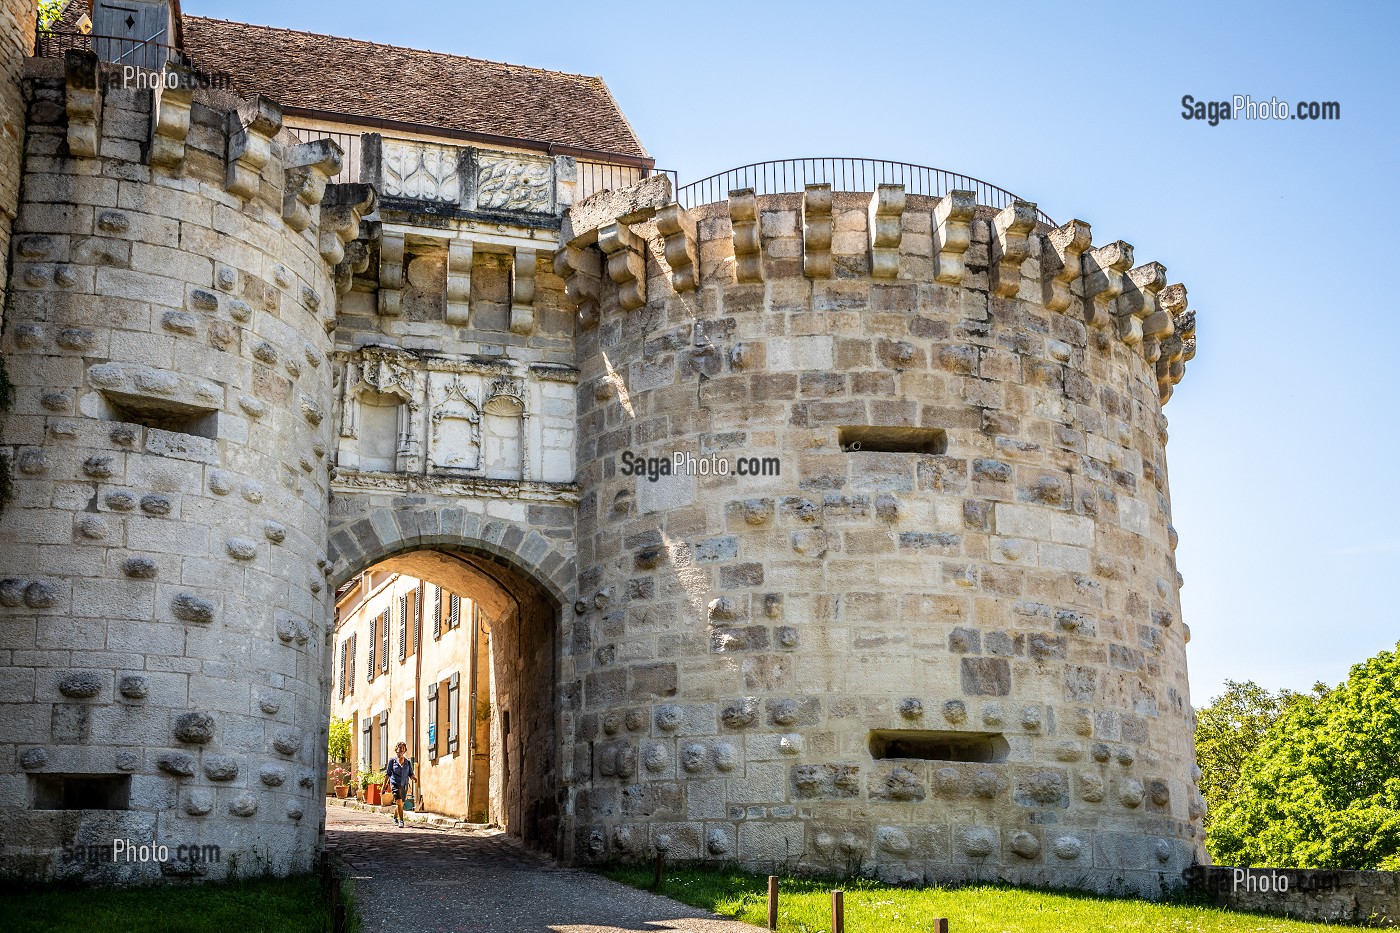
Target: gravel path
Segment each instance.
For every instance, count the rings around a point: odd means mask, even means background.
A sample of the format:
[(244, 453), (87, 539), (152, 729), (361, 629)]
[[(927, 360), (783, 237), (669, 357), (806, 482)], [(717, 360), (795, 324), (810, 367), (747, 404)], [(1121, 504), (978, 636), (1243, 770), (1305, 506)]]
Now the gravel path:
[(627, 931), (684, 931), (688, 933), (754, 933), (758, 929), (584, 872), (556, 867), (552, 862), (521, 847), (496, 830), (446, 829), (411, 823), (398, 830), (385, 815), (328, 806), (327, 835), (329, 846), (344, 860), (356, 887), (365, 933), (532, 933), (623, 933)]

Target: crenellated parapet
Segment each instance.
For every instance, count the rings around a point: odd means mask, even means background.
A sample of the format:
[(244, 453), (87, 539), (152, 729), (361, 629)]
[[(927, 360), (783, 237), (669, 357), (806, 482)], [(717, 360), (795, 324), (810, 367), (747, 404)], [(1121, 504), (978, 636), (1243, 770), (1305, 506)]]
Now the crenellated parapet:
[[(1095, 247), (1090, 225), (1078, 219), (1051, 229), (1033, 203), (1014, 198), (1000, 211), (978, 206), (974, 191), (955, 190), (940, 198), (907, 194), (902, 185), (882, 184), (866, 198), (858, 216), (844, 193), (835, 207), (830, 184), (807, 185), (802, 194), (756, 196), (751, 188), (733, 191), (726, 202), (686, 209), (670, 200), (669, 188), (653, 186), (605, 193), (577, 205), (566, 216), (565, 235), (554, 264), (585, 330), (597, 324), (611, 293), (622, 311), (636, 310), (648, 302), (647, 285), (658, 269), (676, 294), (734, 283), (759, 284), (788, 269), (789, 257), (801, 255), (800, 274), (812, 281), (863, 275), (886, 281), (918, 281), (925, 275), (935, 283), (1038, 306), (1046, 311), (1064, 314), (1132, 349), (1151, 368), (1185, 342), (1170, 342), (1180, 310), (1167, 306), (1164, 296), (1185, 296), (1168, 290), (1165, 266), (1155, 262), (1135, 265), (1133, 246), (1120, 240)], [(1168, 396), (1176, 359), (1165, 364), (1161, 403)], [(794, 223), (768, 230), (765, 218), (792, 215)], [(847, 237), (857, 234), (865, 249), (854, 252)]]

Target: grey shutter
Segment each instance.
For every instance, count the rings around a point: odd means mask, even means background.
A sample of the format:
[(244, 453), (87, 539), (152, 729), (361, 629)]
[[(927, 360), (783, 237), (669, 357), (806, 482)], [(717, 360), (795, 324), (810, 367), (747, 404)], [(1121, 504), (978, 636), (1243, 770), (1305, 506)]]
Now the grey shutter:
[(452, 673), (448, 693), (448, 754), (456, 754), (458, 750), (458, 722), (459, 718), (458, 709), (460, 694), (460, 673)]
[(338, 665), (339, 685), (339, 698), (344, 701), (347, 687), (346, 676), (346, 665), (348, 644), (348, 640), (341, 642), (340, 648)]
[(348, 673), (349, 693), (353, 696), (355, 691), (357, 635), (352, 634), (348, 642)]
[(438, 754), (438, 741), (440, 737), (437, 734), (437, 697), (438, 689), (437, 682), (429, 683), (427, 690), (428, 704), (428, 725), (431, 739), (428, 743), (428, 756), (430, 761), (436, 761)]
[(400, 598), (399, 605), (400, 619), (399, 630), (399, 661), (404, 661), (407, 656), (408, 632), (408, 614), (409, 598), (407, 594), (402, 594)]
[(434, 635), (434, 639), (440, 639), (442, 634), (442, 588), (439, 586), (435, 586), (434, 617), (434, 624), (433, 629)]
[(367, 682), (371, 682), (375, 679), (376, 673), (377, 627), (378, 621), (378, 617), (370, 617), (367, 675)]
[(389, 666), (389, 657), (391, 645), (390, 631), (391, 619), (391, 609), (386, 609), (382, 616), (381, 629), (382, 627), (381, 638), (380, 666), (381, 672), (387, 673)]
[(388, 727), (389, 715), (386, 709), (379, 716), (380, 747), (381, 755), (385, 760), (386, 766), (390, 755), (390, 751), (388, 745), (389, 738), (388, 733)]
[(461, 607), (461, 598), (456, 594), (450, 594), (449, 601), (448, 629), (455, 629), (460, 625)]
[(418, 587), (413, 591), (413, 621), (412, 642), (416, 652), (421, 645), (421, 622), (423, 602), (423, 588), (424, 584), (420, 583)]
[(362, 770), (367, 771), (371, 769), (372, 724), (372, 718), (366, 717), (362, 722), (361, 732), (362, 736), (360, 757), (361, 761)]

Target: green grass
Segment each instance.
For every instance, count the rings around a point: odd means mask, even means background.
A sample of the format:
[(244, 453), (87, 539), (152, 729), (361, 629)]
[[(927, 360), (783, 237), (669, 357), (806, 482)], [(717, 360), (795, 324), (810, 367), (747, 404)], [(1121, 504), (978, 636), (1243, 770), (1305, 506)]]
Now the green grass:
[(329, 928), (329, 908), (315, 874), (289, 878), (263, 878), (233, 882), (116, 889), (81, 889), (60, 887), (8, 892), (0, 900), (1, 925), (7, 933), (237, 933), (322, 933)]
[[(1180, 903), (1168, 904), (1067, 893), (1052, 893), (999, 886), (895, 888), (867, 880), (849, 879), (838, 882), (783, 877), (780, 889), (779, 930), (783, 933), (820, 933), (831, 930), (830, 893), (834, 886), (845, 892), (845, 929), (850, 933), (896, 933), (933, 930), (933, 919), (949, 918), (951, 933), (1208, 933), (1309, 933), (1337, 928)], [(663, 894), (683, 902), (765, 928), (767, 919), (767, 878), (731, 870), (675, 868), (666, 870)], [(607, 876), (635, 887), (650, 889), (654, 868), (641, 866), (606, 870)]]

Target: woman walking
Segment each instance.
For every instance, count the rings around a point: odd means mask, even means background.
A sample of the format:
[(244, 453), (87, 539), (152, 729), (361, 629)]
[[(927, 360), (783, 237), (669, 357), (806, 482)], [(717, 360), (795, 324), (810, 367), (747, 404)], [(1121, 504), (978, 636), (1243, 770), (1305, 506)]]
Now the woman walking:
[(386, 776), (386, 790), (391, 791), (394, 810), (393, 816), (396, 826), (404, 827), (404, 799), (414, 778), (413, 762), (406, 758), (407, 743), (400, 741), (395, 748), (395, 757), (390, 759), (385, 768)]

